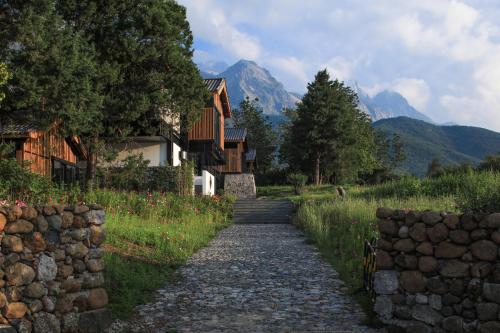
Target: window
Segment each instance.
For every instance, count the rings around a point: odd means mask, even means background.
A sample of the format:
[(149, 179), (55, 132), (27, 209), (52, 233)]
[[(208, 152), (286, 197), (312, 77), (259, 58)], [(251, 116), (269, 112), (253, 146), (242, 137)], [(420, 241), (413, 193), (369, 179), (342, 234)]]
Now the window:
[(76, 166), (60, 160), (52, 159), (52, 181), (63, 184), (71, 184), (76, 182), (78, 177), (77, 176), (78, 171)]

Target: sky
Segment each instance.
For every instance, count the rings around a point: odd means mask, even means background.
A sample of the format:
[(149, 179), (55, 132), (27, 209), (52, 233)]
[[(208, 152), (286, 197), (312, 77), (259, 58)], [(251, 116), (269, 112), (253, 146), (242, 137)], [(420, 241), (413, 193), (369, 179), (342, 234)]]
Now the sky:
[(368, 94), (373, 95), (385, 89), (397, 91), (407, 99), (410, 104), (439, 123), (452, 122), (465, 125), (478, 126), (500, 131), (500, 0), (307, 0), (177, 0), (185, 6), (194, 37), (195, 61), (199, 63), (221, 61), (232, 64), (241, 59), (252, 60), (269, 70), (289, 91), (304, 93), (308, 84), (319, 70), (327, 68), (333, 77), (348, 82), (357, 82)]

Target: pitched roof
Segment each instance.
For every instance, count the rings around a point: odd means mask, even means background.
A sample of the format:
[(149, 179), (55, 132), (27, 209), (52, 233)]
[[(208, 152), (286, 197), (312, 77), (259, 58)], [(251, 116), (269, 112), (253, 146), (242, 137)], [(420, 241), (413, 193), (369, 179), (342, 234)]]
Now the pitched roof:
[(15, 121), (7, 124), (2, 124), (0, 127), (0, 135), (9, 135), (13, 136), (18, 135), (25, 135), (29, 133), (30, 132), (37, 130), (37, 128), (34, 124), (30, 122)]
[(256, 149), (249, 149), (247, 153), (246, 154), (246, 160), (247, 162), (251, 161), (255, 161), (256, 157)]
[(219, 90), (224, 83), (225, 79), (223, 78), (211, 78), (207, 79), (204, 79), (205, 84), (208, 90), (212, 92), (215, 92)]
[(246, 128), (225, 128), (224, 131), (224, 141), (227, 142), (237, 142), (244, 141), (246, 140), (247, 130)]

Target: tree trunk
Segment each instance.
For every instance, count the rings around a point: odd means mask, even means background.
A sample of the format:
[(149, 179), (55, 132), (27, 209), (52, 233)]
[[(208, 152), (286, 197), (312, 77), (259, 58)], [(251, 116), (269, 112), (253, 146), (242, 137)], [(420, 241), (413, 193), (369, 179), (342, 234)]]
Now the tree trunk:
[(97, 157), (96, 147), (97, 143), (97, 139), (96, 137), (92, 137), (89, 141), (88, 152), (88, 156), (86, 174), (87, 189), (89, 189), (93, 188), (96, 182)]
[(315, 180), (314, 178), (315, 185), (319, 185), (321, 180), (320, 179), (320, 156), (318, 153), (316, 158), (315, 165)]

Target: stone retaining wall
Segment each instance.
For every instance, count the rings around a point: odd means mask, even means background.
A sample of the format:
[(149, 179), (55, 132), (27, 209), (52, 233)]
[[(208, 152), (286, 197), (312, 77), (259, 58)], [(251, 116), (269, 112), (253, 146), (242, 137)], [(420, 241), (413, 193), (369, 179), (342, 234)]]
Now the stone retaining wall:
[(383, 322), (389, 325), (393, 332), (478, 332), (487, 333), (500, 332), (500, 262), (499, 255), (500, 233), (500, 214), (480, 215), (457, 215), (433, 212), (416, 212), (378, 208), (377, 213), (380, 234), (376, 254), (377, 271), (375, 275), (374, 286), (376, 294), (375, 311)]
[(102, 250), (100, 246), (104, 240), (104, 212), (100, 207), (79, 205), (74, 207), (55, 206), (33, 207), (0, 207), (0, 237), (1, 241), (0, 268), (0, 332), (45, 332), (49, 333), (66, 332), (100, 332), (111, 323), (110, 311), (106, 308), (108, 297), (104, 286)]
[(224, 174), (224, 193), (229, 195), (233, 195), (239, 198), (256, 198), (256, 190), (255, 179), (253, 174)]

